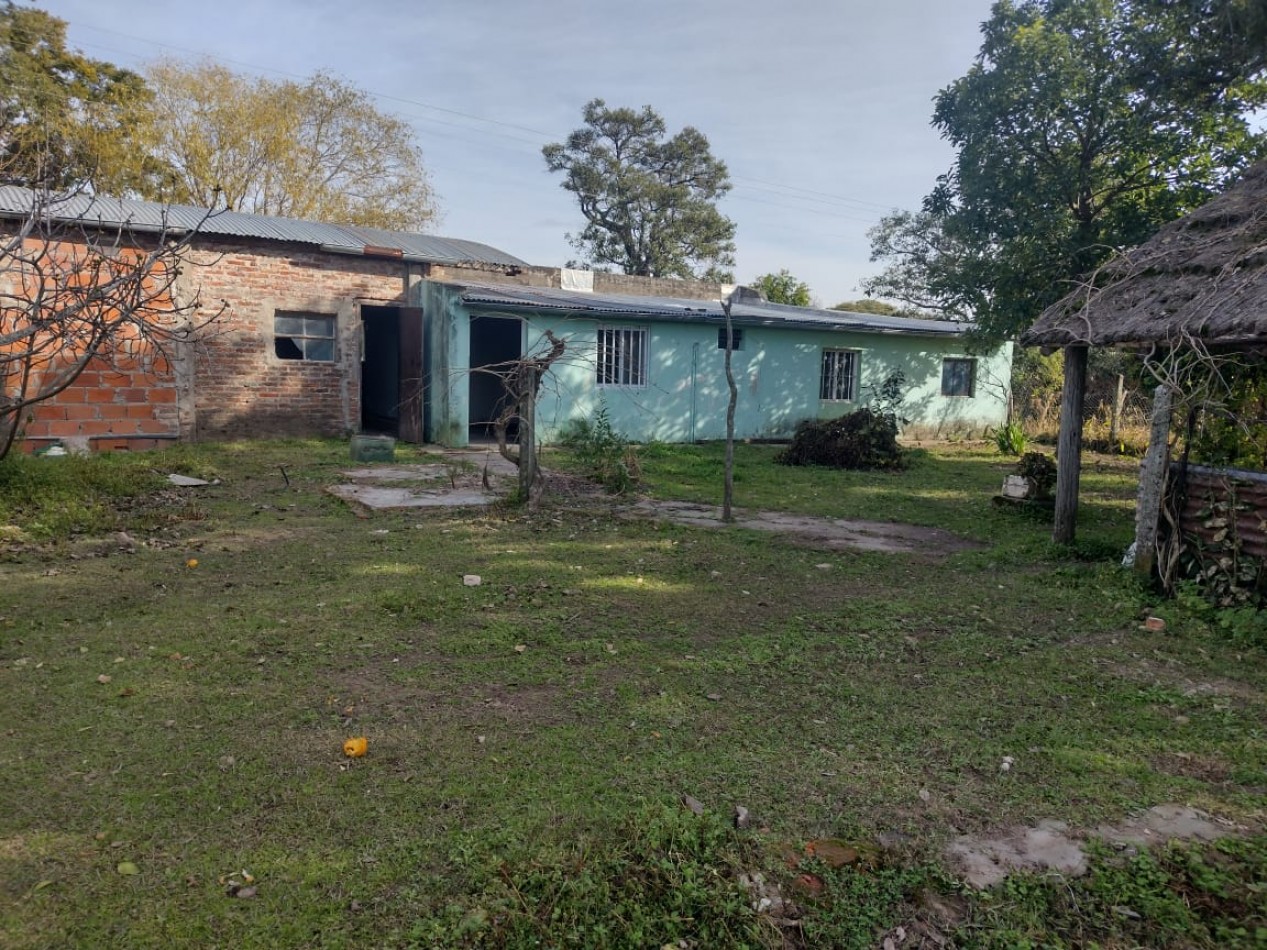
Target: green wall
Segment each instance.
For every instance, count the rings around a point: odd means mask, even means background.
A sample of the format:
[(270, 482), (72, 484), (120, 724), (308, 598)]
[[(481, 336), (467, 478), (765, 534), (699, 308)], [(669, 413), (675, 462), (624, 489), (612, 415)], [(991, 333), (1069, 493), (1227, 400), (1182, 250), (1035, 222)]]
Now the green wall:
[[(838, 416), (868, 401), (869, 390), (896, 368), (906, 373), (903, 414), (910, 419), (907, 431), (954, 433), (1003, 423), (1006, 410), (1006, 389), (1010, 375), (1011, 343), (978, 360), (974, 397), (941, 396), (942, 358), (966, 356), (961, 339), (744, 326), (742, 349), (732, 354), (739, 395), (736, 414), (736, 435), (740, 438), (786, 438), (802, 418)], [(590, 315), (524, 312), (526, 353), (545, 350), (544, 332), (547, 328), (566, 341), (569, 349), (544, 382), (537, 416), (544, 441), (551, 441), (571, 418), (591, 416), (601, 399), (606, 405), (613, 427), (631, 440), (675, 442), (724, 438), (727, 395), (723, 350), (717, 348), (717, 324), (656, 323), (649, 320), (596, 320)], [(429, 438), (450, 445), (466, 444), (470, 315), (513, 316), (507, 311), (462, 306), (459, 289), (431, 283), (424, 288), (433, 379)], [(649, 328), (648, 379), (646, 387), (598, 387), (595, 378), (596, 331), (600, 325)], [(859, 351), (859, 402), (833, 402), (818, 399), (823, 348), (853, 349)]]

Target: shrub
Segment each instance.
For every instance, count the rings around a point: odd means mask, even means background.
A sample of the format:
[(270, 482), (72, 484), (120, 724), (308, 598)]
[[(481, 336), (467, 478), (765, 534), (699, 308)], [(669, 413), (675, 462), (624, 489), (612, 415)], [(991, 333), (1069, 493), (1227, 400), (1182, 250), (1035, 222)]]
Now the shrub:
[(1011, 422), (1001, 427), (995, 431), (994, 438), (996, 446), (1001, 454), (1009, 456), (1020, 456), (1025, 453), (1028, 445), (1028, 440), (1020, 424), (1015, 422)]
[(572, 451), (583, 472), (612, 492), (619, 494), (631, 490), (637, 486), (641, 473), (636, 450), (632, 443), (612, 427), (606, 405), (601, 402), (592, 419), (576, 418), (570, 420), (561, 433), (560, 442)]

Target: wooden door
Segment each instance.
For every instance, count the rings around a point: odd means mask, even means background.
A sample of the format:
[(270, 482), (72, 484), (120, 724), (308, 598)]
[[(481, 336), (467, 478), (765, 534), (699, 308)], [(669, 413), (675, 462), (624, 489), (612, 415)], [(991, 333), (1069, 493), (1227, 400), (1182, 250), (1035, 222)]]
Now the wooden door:
[(420, 443), (424, 440), (423, 420), (424, 364), (423, 309), (416, 307), (399, 307), (399, 350), (400, 410), (398, 430), (398, 438), (403, 442)]

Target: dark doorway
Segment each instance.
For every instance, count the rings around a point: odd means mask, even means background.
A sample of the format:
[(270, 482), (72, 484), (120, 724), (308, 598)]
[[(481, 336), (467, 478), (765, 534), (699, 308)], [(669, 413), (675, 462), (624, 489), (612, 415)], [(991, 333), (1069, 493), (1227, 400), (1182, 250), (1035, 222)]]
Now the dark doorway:
[(361, 306), (363, 341), (361, 376), (361, 431), (391, 435), (408, 442), (422, 442), (422, 311), (418, 308), (403, 307)]
[[(504, 374), (522, 355), (523, 324), (519, 319), (496, 317), (472, 317), (470, 327), (470, 399), (469, 403), (470, 439), (476, 441), (494, 438), (494, 424), (504, 410), (508, 399), (503, 381)], [(516, 426), (512, 425), (508, 430), (508, 438), (517, 438)]]

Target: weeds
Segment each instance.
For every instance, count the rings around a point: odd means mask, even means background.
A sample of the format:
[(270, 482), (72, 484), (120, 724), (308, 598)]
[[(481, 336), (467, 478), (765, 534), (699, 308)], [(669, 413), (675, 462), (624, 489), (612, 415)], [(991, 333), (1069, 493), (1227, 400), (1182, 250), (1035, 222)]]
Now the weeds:
[(583, 473), (615, 494), (622, 494), (636, 488), (640, 475), (640, 467), (636, 449), (627, 439), (613, 428), (606, 404), (600, 402), (593, 419), (577, 418), (570, 420), (560, 437), (561, 444), (571, 450), (574, 458)]
[(1028, 440), (1023, 429), (1019, 423), (1012, 422), (998, 428), (994, 434), (995, 445), (1000, 453), (1006, 456), (1020, 456), (1024, 454), (1028, 446)]

